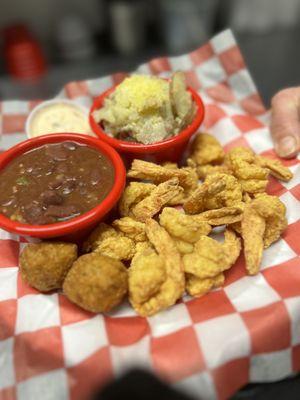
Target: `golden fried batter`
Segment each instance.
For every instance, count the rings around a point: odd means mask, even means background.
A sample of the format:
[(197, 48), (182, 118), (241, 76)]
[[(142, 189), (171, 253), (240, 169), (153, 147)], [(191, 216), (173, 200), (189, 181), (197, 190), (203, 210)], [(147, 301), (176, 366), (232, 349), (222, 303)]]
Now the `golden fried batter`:
[(188, 177), (187, 182), (189, 186), (184, 189), (180, 194), (171, 199), (168, 203), (168, 205), (183, 205), (184, 203), (189, 197), (194, 190), (199, 186), (199, 182), (197, 174), (196, 169), (188, 166), (189, 167), (184, 167), (180, 169), (189, 173)]
[(226, 263), (227, 265), (226, 269), (228, 269), (235, 263), (239, 256), (241, 252), (241, 240), (232, 229), (226, 229), (224, 233), (224, 239), (223, 248), (225, 252)]
[(270, 196), (265, 193), (260, 195), (252, 201), (252, 206), (266, 221), (266, 225), (264, 235), (264, 246), (265, 248), (269, 247), (272, 243), (279, 239), (281, 234), (287, 226), (286, 211), (285, 205), (281, 202), (279, 198), (275, 196)]
[(194, 275), (202, 279), (207, 278), (211, 278), (217, 275), (222, 272), (225, 265), (224, 254), (222, 244), (207, 236), (201, 236), (194, 246), (194, 253), (183, 255), (184, 272)]
[(222, 165), (214, 165), (209, 164), (205, 165), (202, 165), (198, 166), (196, 170), (198, 178), (204, 180), (208, 175), (218, 173), (224, 173), (229, 175), (233, 173), (232, 172), (228, 166), (224, 164)]
[(158, 213), (162, 208), (165, 205), (173, 198), (182, 192), (183, 190), (178, 184), (178, 178), (173, 178), (168, 181), (164, 182), (160, 184), (145, 198), (133, 207), (132, 206), (131, 212), (134, 218), (140, 222), (144, 222)]
[(139, 242), (147, 240), (146, 234), (145, 231), (145, 224), (134, 219), (129, 217), (124, 217), (113, 221), (112, 226), (117, 229), (121, 232), (126, 236), (136, 242)]
[(20, 256), (20, 269), (22, 278), (31, 286), (43, 292), (45, 292), (61, 288), (66, 275), (68, 271), (77, 257), (77, 247), (75, 244), (59, 242), (42, 242), (44, 243), (29, 244), (25, 247)]
[(134, 257), (131, 263), (131, 265), (128, 271), (129, 277), (129, 295), (131, 303), (141, 304), (147, 301), (158, 293), (166, 278), (166, 268), (162, 257), (157, 254), (154, 249), (148, 249), (137, 253)]
[(210, 185), (205, 182), (196, 189), (184, 203), (183, 208), (187, 214), (196, 214), (205, 210), (206, 210), (206, 203), (208, 198), (212, 198), (222, 191), (226, 188), (226, 183), (225, 179), (220, 179), (222, 180), (217, 181)]
[(245, 209), (241, 223), (241, 232), (243, 240), (245, 260), (246, 264), (246, 268), (249, 275), (256, 275), (259, 271), (264, 246), (263, 239), (266, 224), (264, 218), (261, 217), (253, 207), (250, 204), (245, 207)]
[(123, 264), (119, 261), (99, 254), (94, 252), (79, 257), (68, 273), (63, 285), (63, 292), (71, 301), (86, 310), (97, 313), (109, 311), (121, 303), (127, 292), (128, 281), (127, 274), (127, 270)]
[(145, 198), (150, 195), (150, 194), (156, 187), (156, 185), (148, 183), (138, 182), (130, 182), (128, 186), (125, 189), (121, 198), (119, 202), (119, 212), (122, 217), (128, 216), (132, 216), (131, 209), (133, 206), (137, 204)]
[(199, 133), (196, 137), (192, 145), (192, 152), (190, 156), (191, 159), (194, 160), (197, 165), (218, 164), (222, 163), (224, 159), (224, 151), (220, 143), (213, 136), (206, 133)]
[(242, 201), (242, 189), (240, 184), (234, 176), (220, 173), (216, 173), (214, 174), (209, 174), (205, 180), (205, 183), (209, 186), (211, 186), (219, 181), (225, 182), (225, 188), (220, 192), (216, 193), (216, 195), (208, 198), (205, 205), (206, 209), (217, 209), (217, 208), (234, 206)]
[(120, 235), (121, 236), (103, 239), (103, 240), (93, 251), (105, 256), (107, 256), (115, 259), (120, 260), (126, 261), (131, 260), (135, 253), (135, 244), (133, 240), (128, 237)]
[(132, 162), (131, 168), (126, 175), (130, 178), (149, 181), (158, 184), (169, 180), (173, 178), (178, 178), (179, 184), (185, 189), (189, 189), (193, 187), (197, 184), (198, 178), (195, 184), (195, 177), (191, 173), (190, 169), (186, 168), (170, 168), (159, 165), (149, 162), (137, 159)]
[(212, 278), (231, 267), (239, 256), (241, 248), (241, 244), (240, 240), (233, 231), (226, 231), (224, 236), (225, 238), (223, 244), (207, 236), (201, 236), (194, 246), (194, 253), (183, 255), (184, 272), (194, 275), (201, 279)]
[(184, 204), (185, 211), (190, 214), (195, 214), (207, 210), (209, 210), (232, 206), (241, 202), (242, 200), (242, 189), (240, 184), (234, 176), (220, 173), (216, 173), (207, 176), (203, 184), (196, 189)]
[(255, 156), (251, 149), (242, 147), (236, 147), (226, 154), (225, 164), (232, 170), (234, 175), (239, 181), (241, 185), (244, 192), (250, 193), (256, 193), (265, 191), (268, 181), (268, 177), (269, 173), (268, 169), (267, 169), (255, 164), (256, 160)]
[(241, 221), (237, 221), (239, 222), (234, 222), (229, 224), (228, 227), (228, 228), (233, 230), (241, 236)]
[(181, 255), (192, 253), (194, 250), (194, 245), (188, 242), (178, 239), (174, 237), (173, 239), (178, 250)]
[(250, 203), (246, 205), (241, 224), (241, 232), (244, 243), (244, 250), (247, 270), (250, 275), (253, 275), (259, 272), (263, 249), (268, 247), (275, 241), (279, 239), (281, 234), (287, 225), (286, 215), (285, 217), (286, 209), (284, 205), (278, 197), (265, 194), (260, 194)]
[(135, 253), (135, 242), (129, 237), (124, 236), (123, 232), (117, 230), (113, 227), (104, 223), (100, 223), (97, 228), (93, 231), (83, 245), (83, 251), (86, 252), (94, 251), (102, 254), (102, 255), (114, 258), (118, 260), (130, 260)]
[[(160, 258), (156, 260), (159, 265), (155, 267), (154, 275), (155, 275), (153, 287), (158, 290), (146, 300), (142, 302), (134, 301), (135, 296), (132, 292), (134, 286), (130, 287), (131, 293), (130, 300), (133, 307), (140, 315), (145, 316), (153, 315), (159, 311), (171, 306), (183, 295), (184, 289), (184, 275), (180, 255), (173, 241), (165, 229), (159, 225), (156, 221), (149, 219), (146, 223), (146, 233), (156, 252)], [(143, 253), (135, 256), (138, 257), (138, 265), (141, 265), (145, 262), (148, 266), (149, 259), (144, 260), (145, 254)], [(162, 259), (165, 267), (165, 278), (160, 287), (158, 282), (161, 282), (161, 278), (159, 278), (159, 272), (162, 273)], [(141, 271), (144, 267), (140, 266), (137, 270), (133, 269), (131, 272), (131, 282), (139, 278), (132, 276), (132, 275)], [(150, 257), (148, 252), (146, 256)], [(151, 284), (147, 281), (149, 286)], [(140, 279), (143, 279), (141, 275)]]
[(135, 257), (138, 253), (142, 253), (146, 251), (154, 250), (154, 248), (148, 239), (147, 237), (147, 240), (143, 242), (137, 242), (136, 244), (136, 248)]
[(224, 273), (220, 273), (214, 277), (210, 278), (201, 279), (194, 275), (188, 274), (186, 274), (186, 289), (188, 294), (195, 297), (199, 297), (202, 296), (210, 291), (210, 290), (223, 286), (225, 279)]
[(270, 174), (276, 178), (280, 180), (287, 181), (291, 180), (293, 176), (292, 172), (286, 167), (278, 160), (273, 159), (269, 159), (265, 157), (261, 156), (256, 156), (255, 160), (258, 165), (269, 170)]
[(177, 163), (173, 162), (165, 161), (167, 162), (163, 162), (162, 165), (164, 168), (171, 169), (176, 169), (174, 170), (178, 169), (178, 167)]
[(241, 221), (244, 208), (244, 203), (242, 202), (234, 206), (228, 207), (224, 207), (214, 210), (209, 210), (199, 214), (193, 216), (195, 220), (206, 221), (210, 225), (215, 226), (231, 224)]
[(195, 220), (192, 215), (187, 215), (180, 211), (169, 207), (165, 207), (159, 217), (160, 225), (164, 227), (170, 235), (176, 238), (189, 243), (194, 243), (203, 235), (207, 235), (210, 233), (211, 229), (210, 225), (206, 222), (202, 220)]
[(84, 243), (83, 246), (83, 252), (89, 252), (94, 250), (101, 244), (104, 239), (114, 238), (118, 238), (120, 235), (114, 228), (109, 225), (105, 223), (100, 223), (92, 232), (88, 237)]

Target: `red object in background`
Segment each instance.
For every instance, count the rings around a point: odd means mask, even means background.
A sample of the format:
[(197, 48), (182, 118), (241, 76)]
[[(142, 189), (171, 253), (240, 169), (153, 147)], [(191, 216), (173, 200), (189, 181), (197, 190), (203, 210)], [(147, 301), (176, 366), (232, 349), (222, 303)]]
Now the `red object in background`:
[(33, 225), (21, 223), (10, 219), (2, 214), (0, 214), (0, 227), (7, 231), (21, 235), (42, 238), (48, 238), (59, 237), (65, 240), (77, 242), (88, 234), (116, 205), (124, 189), (126, 180), (126, 173), (124, 165), (118, 153), (110, 146), (96, 138), (84, 134), (68, 133), (61, 133), (57, 134), (50, 134), (36, 137), (22, 142), (14, 146), (0, 155), (0, 170), (2, 170), (7, 164), (20, 155), (26, 152), (43, 145), (51, 143), (58, 143), (66, 141), (72, 141), (89, 146), (96, 149), (110, 160), (113, 166), (115, 174), (115, 179), (114, 184), (110, 192), (100, 204), (83, 214), (66, 221), (44, 225)]
[(105, 98), (115, 90), (116, 86), (114, 86), (95, 98), (89, 116), (89, 122), (95, 134), (103, 141), (111, 146), (120, 153), (126, 165), (130, 165), (131, 161), (136, 158), (158, 163), (165, 161), (178, 162), (180, 161), (191, 139), (196, 132), (203, 121), (205, 112), (205, 108), (202, 100), (195, 90), (189, 87), (188, 88), (196, 106), (196, 113), (192, 123), (176, 135), (162, 141), (147, 145), (134, 142), (119, 140), (107, 135), (103, 128), (95, 120), (92, 113), (103, 106)]
[(4, 58), (8, 73), (14, 78), (21, 81), (35, 81), (40, 79), (46, 72), (46, 61), (41, 47), (37, 40), (28, 29), (26, 26), (20, 24), (7, 27), (3, 30), (4, 44)]

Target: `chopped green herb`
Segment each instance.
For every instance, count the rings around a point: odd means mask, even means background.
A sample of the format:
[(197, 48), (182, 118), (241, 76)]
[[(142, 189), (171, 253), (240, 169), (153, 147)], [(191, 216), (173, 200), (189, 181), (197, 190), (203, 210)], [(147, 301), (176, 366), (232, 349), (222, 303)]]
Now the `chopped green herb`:
[(16, 183), (19, 185), (25, 186), (29, 184), (29, 182), (27, 178), (23, 176), (19, 177), (16, 181)]

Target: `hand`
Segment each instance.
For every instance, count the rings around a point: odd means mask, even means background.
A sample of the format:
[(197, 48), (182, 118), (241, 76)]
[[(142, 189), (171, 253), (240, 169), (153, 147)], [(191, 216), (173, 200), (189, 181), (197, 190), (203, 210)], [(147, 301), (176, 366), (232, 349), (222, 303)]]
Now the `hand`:
[(281, 157), (287, 158), (291, 158), (296, 156), (300, 149), (300, 87), (292, 88), (285, 89), (279, 92), (273, 97), (271, 105), (271, 132), (273, 139), (276, 153)]

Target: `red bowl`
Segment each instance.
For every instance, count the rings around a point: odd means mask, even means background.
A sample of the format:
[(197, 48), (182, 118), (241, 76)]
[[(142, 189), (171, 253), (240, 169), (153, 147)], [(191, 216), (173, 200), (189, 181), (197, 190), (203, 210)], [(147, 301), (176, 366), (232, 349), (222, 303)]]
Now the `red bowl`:
[(45, 135), (30, 139), (20, 143), (0, 155), (0, 171), (11, 161), (16, 157), (28, 151), (45, 144), (67, 141), (72, 141), (90, 146), (96, 149), (100, 152), (108, 157), (112, 164), (115, 172), (115, 182), (110, 192), (107, 196), (100, 204), (89, 211), (79, 216), (63, 222), (44, 225), (34, 225), (26, 224), (10, 220), (10, 219), (2, 214), (0, 214), (0, 228), (13, 233), (41, 238), (63, 237), (71, 240), (76, 237), (76, 240), (94, 228), (117, 203), (121, 195), (125, 185), (126, 179), (126, 171), (122, 160), (116, 151), (111, 147), (105, 143), (95, 138), (85, 135), (70, 133), (53, 134)]
[(129, 162), (136, 158), (159, 163), (159, 162), (168, 161), (178, 162), (182, 157), (186, 149), (191, 138), (196, 132), (203, 121), (205, 112), (205, 108), (202, 100), (195, 90), (189, 87), (188, 89), (190, 92), (196, 106), (196, 114), (190, 125), (176, 135), (163, 141), (158, 142), (146, 145), (138, 143), (130, 142), (116, 139), (107, 135), (104, 130), (95, 120), (93, 116), (93, 111), (102, 108), (105, 98), (115, 90), (116, 86), (112, 87), (100, 95), (101, 96), (96, 97), (90, 110), (89, 119), (90, 124), (95, 134), (103, 141), (107, 143), (117, 150), (122, 156), (125, 161)]

